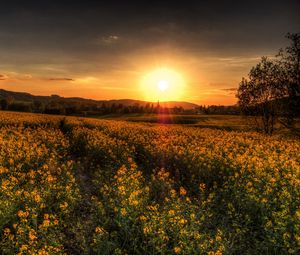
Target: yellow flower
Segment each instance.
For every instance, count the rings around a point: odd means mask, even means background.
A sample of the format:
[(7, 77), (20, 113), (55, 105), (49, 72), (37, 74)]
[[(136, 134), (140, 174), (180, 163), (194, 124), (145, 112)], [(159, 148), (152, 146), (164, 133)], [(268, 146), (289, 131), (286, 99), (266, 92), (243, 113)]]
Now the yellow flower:
[(149, 208), (148, 209), (152, 211), (157, 211), (157, 207), (152, 205), (151, 205), (147, 207)]
[(42, 168), (45, 170), (48, 170), (49, 166), (46, 164), (44, 164)]
[(185, 224), (187, 221), (187, 220), (182, 218), (182, 219), (179, 220), (180, 225), (181, 224)]
[(43, 221), (42, 227), (43, 226), (44, 227), (48, 227), (50, 224), (50, 220), (46, 219)]
[(28, 250), (28, 245), (23, 245), (25, 244), (21, 245), (20, 250), (20, 251), (24, 251)]
[(184, 196), (188, 193), (187, 192), (183, 187), (180, 187), (180, 195)]
[(295, 253), (295, 250), (291, 248), (288, 250), (288, 253), (293, 254)]
[(38, 204), (41, 200), (41, 199), (40, 195), (36, 194), (34, 197), (34, 199)]
[(150, 232), (150, 228), (146, 226), (146, 227), (143, 228), (144, 235), (145, 234), (149, 234)]
[(171, 216), (174, 216), (175, 215), (175, 211), (173, 210), (169, 210), (168, 214)]
[(222, 239), (222, 237), (220, 236), (216, 236), (216, 241), (221, 241)]
[(125, 208), (121, 208), (121, 215), (124, 216), (128, 213), (127, 212)]
[(268, 200), (266, 198), (262, 198), (261, 201), (262, 203), (266, 203)]
[(17, 214), (20, 218), (27, 218), (29, 214), (29, 212), (25, 212), (21, 210), (19, 210)]
[(98, 226), (97, 226), (95, 230), (95, 233), (100, 234), (106, 233), (104, 232), (106, 231), (102, 228)]
[(9, 228), (5, 228), (4, 231), (4, 236), (8, 236), (10, 233), (11, 232)]
[(44, 250), (40, 250), (38, 253), (38, 255), (48, 255), (49, 253), (48, 252)]
[(37, 239), (36, 232), (34, 230), (30, 230), (29, 235), (29, 239), (32, 240), (33, 240)]
[(51, 175), (48, 175), (46, 180), (49, 182), (53, 182), (56, 178)]
[(142, 221), (146, 221), (148, 219), (143, 215), (142, 215), (138, 218)]
[(125, 195), (125, 187), (123, 186), (119, 186), (118, 189), (121, 195)]
[(204, 191), (206, 187), (205, 183), (200, 183), (199, 185), (199, 189), (202, 191)]
[(176, 197), (176, 191), (173, 189), (170, 190), (171, 196), (172, 198)]
[(181, 248), (179, 247), (174, 247), (174, 251), (177, 255), (178, 254), (181, 252)]
[(62, 210), (66, 210), (67, 206), (68, 208), (68, 204), (69, 203), (65, 202), (61, 204), (60, 203), (60, 207)]

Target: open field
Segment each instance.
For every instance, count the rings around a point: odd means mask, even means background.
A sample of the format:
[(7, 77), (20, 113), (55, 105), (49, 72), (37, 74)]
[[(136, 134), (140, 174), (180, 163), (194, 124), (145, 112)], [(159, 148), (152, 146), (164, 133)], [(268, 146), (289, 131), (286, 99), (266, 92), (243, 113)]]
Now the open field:
[[(300, 213), (299, 209), (300, 201), (300, 140), (277, 136), (271, 137), (237, 128), (238, 131), (221, 130), (213, 127), (244, 125), (240, 117), (234, 116), (197, 116), (197, 121), (188, 125), (169, 125), (135, 122), (153, 122), (138, 116), (113, 118), (120, 120), (91, 119), (19, 113), (0, 112), (0, 254), (207, 254), (211, 255), (232, 254), (298, 254), (300, 244)], [(136, 123), (122, 121), (126, 119)]]
[(194, 115), (186, 115), (164, 114), (130, 114), (126, 115), (108, 115), (100, 116), (99, 118), (103, 119), (120, 120), (132, 122), (160, 123), (163, 124), (183, 124), (204, 127), (210, 127), (212, 126), (222, 128), (245, 129), (246, 127), (245, 119), (240, 116), (232, 115), (206, 115), (202, 114)]
[[(183, 115), (177, 114), (130, 114), (124, 115), (113, 114), (109, 115), (106, 115), (95, 117), (99, 119), (114, 120), (118, 120), (132, 122), (144, 123), (177, 124), (183, 124), (187, 126), (194, 127), (216, 129), (220, 130), (235, 131), (257, 131), (257, 126), (255, 123), (254, 117), (249, 117), (237, 115), (216, 115), (194, 114)], [(290, 130), (288, 130), (281, 125), (276, 125), (275, 128), (276, 128), (275, 133), (280, 134), (291, 135)], [(300, 118), (296, 118), (295, 124), (295, 128), (300, 129)]]

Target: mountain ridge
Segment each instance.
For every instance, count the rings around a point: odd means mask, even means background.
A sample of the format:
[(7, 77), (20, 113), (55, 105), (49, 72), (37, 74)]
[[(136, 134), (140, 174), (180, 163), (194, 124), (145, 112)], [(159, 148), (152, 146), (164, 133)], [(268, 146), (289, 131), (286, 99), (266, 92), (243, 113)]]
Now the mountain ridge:
[[(26, 92), (13, 91), (2, 89), (0, 89), (0, 99), (12, 97), (17, 101), (33, 102), (37, 100), (41, 101), (45, 101), (50, 102), (48, 101), (58, 100), (68, 102), (78, 102), (94, 104), (100, 105), (105, 104), (109, 105), (116, 104), (122, 104), (128, 106), (139, 104), (140, 106), (144, 106), (148, 104), (157, 104), (158, 102), (145, 101), (141, 100), (131, 99), (119, 99), (103, 100), (99, 100), (77, 97), (63, 97), (59, 95), (52, 95), (48, 96), (34, 95), (30, 93)], [(184, 101), (163, 101), (158, 104), (163, 107), (172, 108), (177, 107), (181, 107), (187, 110), (196, 108), (200, 105)]]

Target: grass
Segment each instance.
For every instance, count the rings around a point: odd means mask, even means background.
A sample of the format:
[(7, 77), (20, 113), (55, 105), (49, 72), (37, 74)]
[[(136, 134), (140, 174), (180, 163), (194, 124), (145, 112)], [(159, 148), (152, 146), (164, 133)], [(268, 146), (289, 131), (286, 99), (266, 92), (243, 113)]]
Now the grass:
[(242, 128), (246, 126), (245, 119), (240, 116), (232, 115), (204, 115), (200, 114), (188, 115), (163, 114), (138, 114), (118, 115), (112, 114), (114, 115), (107, 115), (96, 117), (100, 119), (119, 120), (133, 122), (159, 123), (162, 124), (184, 124), (193, 126), (208, 127), (216, 127), (214, 128), (221, 127)]
[[(191, 115), (167, 114), (130, 114), (124, 115), (113, 114), (109, 115), (106, 115), (94, 117), (98, 119), (114, 120), (141, 123), (164, 124), (182, 124), (186, 126), (202, 128), (207, 128), (220, 130), (235, 131), (257, 131), (257, 127), (253, 117), (247, 117), (239, 115), (215, 115), (195, 114)], [(275, 128), (276, 128), (275, 133), (287, 136), (293, 135), (290, 131), (281, 125), (277, 124)], [(297, 117), (295, 127), (299, 129), (300, 127), (300, 118)]]

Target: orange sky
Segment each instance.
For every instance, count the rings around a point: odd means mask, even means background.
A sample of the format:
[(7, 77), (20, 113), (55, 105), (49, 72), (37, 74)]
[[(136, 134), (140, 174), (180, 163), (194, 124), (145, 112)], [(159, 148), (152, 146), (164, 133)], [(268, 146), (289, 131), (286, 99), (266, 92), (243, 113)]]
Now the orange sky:
[[(57, 94), (67, 97), (80, 97), (96, 99), (122, 99), (126, 98), (155, 101), (160, 100), (156, 94), (152, 96), (148, 94), (149, 87), (143, 87), (142, 81), (144, 76), (152, 72), (158, 68), (168, 68), (181, 76), (184, 81), (184, 86), (179, 93), (174, 93), (172, 85), (164, 93), (163, 100), (177, 100), (193, 102), (199, 104), (219, 104), (230, 105), (236, 103), (235, 91), (242, 76), (245, 76), (253, 65), (259, 60), (259, 56), (237, 57), (202, 57), (192, 56), (187, 53), (182, 53), (178, 52), (172, 56), (164, 56), (163, 49), (160, 54), (137, 54), (123, 60), (124, 66), (123, 70), (107, 70), (100, 72), (90, 72), (78, 74), (57, 69), (53, 66), (39, 66), (34, 72), (16, 72), (12, 70), (8, 70), (2, 71), (2, 75), (0, 81), (0, 87), (9, 90), (27, 92), (37, 95), (46, 95)], [(157, 84), (153, 82), (153, 87), (157, 90)]]

